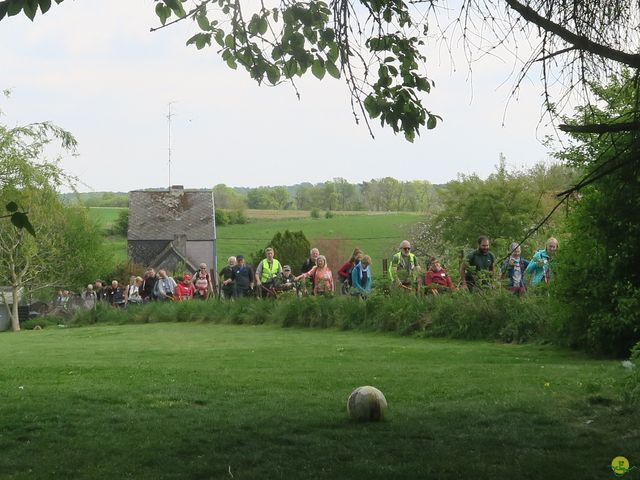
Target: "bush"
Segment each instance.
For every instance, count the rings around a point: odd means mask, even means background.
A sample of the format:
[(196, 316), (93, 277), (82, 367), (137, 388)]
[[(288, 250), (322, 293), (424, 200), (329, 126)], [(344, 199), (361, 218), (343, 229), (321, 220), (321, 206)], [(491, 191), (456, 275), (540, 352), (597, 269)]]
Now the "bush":
[(325, 212), (325, 217), (326, 219), (330, 219), (334, 217), (334, 213), (330, 210), (329, 210)]
[(118, 217), (107, 233), (110, 235), (127, 237), (128, 233), (128, 229), (129, 213), (128, 209), (123, 209), (118, 213)]
[(320, 210), (317, 208), (313, 208), (310, 212), (310, 217), (314, 219), (319, 219), (320, 217)]
[(215, 222), (216, 226), (224, 226), (230, 224), (230, 220), (229, 216), (226, 211), (220, 209), (216, 209), (215, 212)]
[(229, 223), (232, 224), (247, 224), (248, 220), (244, 213), (244, 211), (240, 210), (235, 210), (230, 212), (229, 213)]

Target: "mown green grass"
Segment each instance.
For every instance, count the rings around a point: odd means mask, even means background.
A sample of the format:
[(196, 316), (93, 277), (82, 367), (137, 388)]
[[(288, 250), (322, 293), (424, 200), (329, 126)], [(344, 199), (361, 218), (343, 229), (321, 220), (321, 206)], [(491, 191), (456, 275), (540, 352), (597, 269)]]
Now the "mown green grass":
[[(585, 359), (582, 355), (543, 346), (401, 338), (378, 334), (189, 323), (61, 328), (0, 335), (0, 388), (4, 395), (0, 419), (0, 477), (4, 479), (80, 478), (85, 479), (281, 479), (394, 479), (399, 478), (482, 479), (593, 479), (614, 478), (609, 466), (613, 457), (624, 454), (636, 466), (640, 461), (639, 414), (623, 408), (618, 399), (622, 370), (618, 362)], [(375, 424), (359, 424), (348, 420), (345, 405), (351, 389), (369, 383), (385, 392), (391, 410), (387, 421)], [(636, 470), (624, 478), (638, 478)]]

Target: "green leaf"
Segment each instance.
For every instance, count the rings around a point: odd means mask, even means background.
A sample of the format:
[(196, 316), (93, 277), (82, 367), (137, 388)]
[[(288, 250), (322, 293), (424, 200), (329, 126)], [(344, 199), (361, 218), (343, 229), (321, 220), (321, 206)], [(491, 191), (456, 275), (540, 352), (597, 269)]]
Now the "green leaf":
[(187, 45), (193, 44), (195, 43), (197, 49), (199, 50), (203, 49), (206, 45), (211, 45), (211, 34), (203, 33), (198, 33), (193, 36), (187, 41)]
[(12, 201), (6, 205), (6, 210), (11, 213), (13, 213), (17, 211), (18, 209), (18, 205), (14, 202)]
[(209, 31), (211, 30), (211, 26), (210, 22), (207, 17), (206, 13), (203, 12), (197, 15), (196, 16), (196, 20), (198, 25), (201, 30), (205, 31)]
[(264, 35), (267, 32), (268, 28), (268, 22), (266, 18), (265, 17), (261, 17), (257, 23), (257, 31), (260, 35)]
[(164, 0), (164, 2), (177, 17), (182, 18), (186, 16), (186, 13), (183, 6), (182, 1), (183, 0)]
[(325, 75), (326, 71), (324, 64), (324, 63), (321, 59), (317, 59), (313, 61), (311, 69), (314, 76), (321, 80), (322, 80)]
[(282, 47), (280, 46), (275, 46), (272, 51), (272, 59), (275, 60), (279, 60), (283, 55)]
[(224, 47), (224, 32), (222, 29), (218, 29), (215, 33), (214, 37), (217, 43), (222, 47)]
[(28, 218), (27, 214), (22, 212), (16, 212), (11, 215), (11, 222), (16, 228), (23, 229), (27, 230), (31, 235), (35, 237), (35, 231)]
[(334, 63), (328, 61), (326, 62), (325, 63), (325, 67), (328, 73), (333, 77), (337, 79), (340, 78), (340, 72)]
[(426, 125), (428, 130), (429, 129), (433, 129), (435, 128), (437, 124), (437, 120), (436, 116), (430, 114)]
[(155, 8), (156, 15), (158, 16), (162, 25), (166, 25), (166, 20), (170, 17), (171, 13), (171, 10), (167, 7), (161, 3), (158, 3)]
[(5, 16), (7, 13), (8, 5), (5, 3), (0, 3), (0, 20), (2, 20)]
[(266, 72), (269, 82), (273, 85), (277, 84), (280, 79), (281, 73), (279, 68), (275, 66), (272, 66), (268, 67)]
[(37, 12), (38, 8), (38, 0), (25, 0), (24, 3), (24, 12), (27, 17), (31, 20), (33, 21)]
[(8, 5), (7, 12), (8, 16), (14, 16), (18, 14), (22, 11), (23, 7), (23, 2), (21, 1), (12, 1), (14, 2), (9, 2)]
[(291, 58), (286, 62), (284, 67), (283, 70), (283, 74), (284, 72), (286, 78), (292, 78), (298, 71), (298, 65), (295, 59)]
[(40, 9), (43, 14), (47, 12), (50, 9), (51, 5), (51, 0), (39, 0), (38, 3), (39, 3)]
[(237, 68), (237, 64), (233, 56), (229, 56), (226, 61), (227, 64), (230, 68), (235, 70)]
[(334, 63), (338, 60), (339, 52), (338, 48), (337, 43), (334, 42), (330, 44), (329, 52), (328, 50), (327, 54), (327, 58), (330, 62)]
[(225, 38), (225, 42), (224, 42), (226, 47), (231, 49), (235, 48), (235, 44), (236, 45), (234, 36), (232, 34), (228, 34)]
[(366, 97), (364, 102), (364, 106), (368, 113), (371, 118), (376, 118), (380, 115), (381, 111), (376, 98), (372, 94)]

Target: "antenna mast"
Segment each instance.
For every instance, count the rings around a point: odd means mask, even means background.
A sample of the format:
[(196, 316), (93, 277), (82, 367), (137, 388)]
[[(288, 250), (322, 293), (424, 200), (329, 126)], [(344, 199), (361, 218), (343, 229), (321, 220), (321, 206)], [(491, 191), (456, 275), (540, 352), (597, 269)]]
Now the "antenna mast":
[(176, 115), (171, 113), (171, 105), (176, 102), (168, 102), (168, 113), (167, 117), (168, 121), (168, 179), (169, 183), (168, 184), (169, 188), (171, 188), (171, 155), (172, 151), (171, 146), (172, 146), (171, 139), (171, 127), (172, 117)]

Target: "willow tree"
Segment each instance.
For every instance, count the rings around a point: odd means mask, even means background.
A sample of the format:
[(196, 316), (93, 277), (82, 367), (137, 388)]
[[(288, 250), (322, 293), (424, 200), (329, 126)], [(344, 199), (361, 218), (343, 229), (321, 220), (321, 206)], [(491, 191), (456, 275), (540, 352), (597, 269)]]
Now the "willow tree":
[[(83, 279), (93, 273), (93, 267), (103, 265), (104, 255), (100, 248), (101, 236), (97, 227), (91, 224), (86, 213), (65, 205), (61, 202), (58, 190), (73, 181), (58, 166), (56, 161), (43, 160), (45, 148), (54, 141), (60, 141), (63, 149), (74, 150), (76, 142), (70, 133), (49, 123), (37, 123), (9, 129), (0, 123), (0, 205), (5, 205), (12, 219), (0, 221), (0, 284), (11, 286), (12, 307), (9, 311), (13, 330), (19, 330), (18, 304), (21, 291), (37, 289)], [(7, 309), (9, 303), (3, 298)]]

